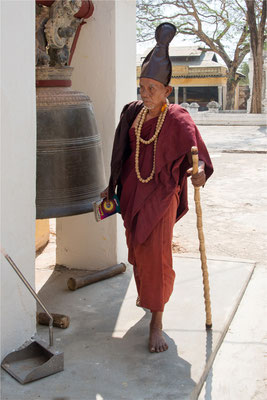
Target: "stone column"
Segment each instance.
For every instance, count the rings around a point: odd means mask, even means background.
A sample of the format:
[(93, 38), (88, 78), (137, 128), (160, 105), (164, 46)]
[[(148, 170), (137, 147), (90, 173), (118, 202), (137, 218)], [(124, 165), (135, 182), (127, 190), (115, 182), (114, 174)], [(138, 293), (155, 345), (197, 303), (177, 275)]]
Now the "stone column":
[(186, 89), (188, 88), (184, 87), (183, 88), (183, 103), (186, 103), (187, 101), (187, 95), (186, 91), (188, 91)]
[(263, 71), (263, 81), (262, 96), (263, 100), (262, 101), (262, 112), (266, 114), (267, 112), (267, 51), (265, 50), (264, 49), (263, 58), (264, 56)]
[[(135, 37), (136, 33), (135, 16), (135, 1), (112, 1), (94, 2), (95, 12), (82, 29), (72, 63), (74, 68), (73, 81), (73, 88), (88, 94), (92, 101), (99, 132), (102, 138), (107, 184), (110, 171), (110, 160), (115, 130), (122, 109), (125, 104), (136, 99), (136, 64)], [(91, 269), (102, 269), (120, 262), (127, 260), (127, 253), (124, 230), (120, 215), (112, 216), (101, 222), (96, 222), (93, 213), (57, 219), (57, 264), (65, 265), (72, 268)]]
[(226, 94), (227, 90), (226, 86), (223, 86), (222, 89), (222, 95), (223, 103), (222, 101), (223, 106), (223, 110), (227, 109), (226, 108)]
[(236, 88), (235, 91), (235, 97), (234, 106), (234, 110), (238, 110), (239, 106), (239, 83), (238, 83)]
[(178, 94), (179, 88), (180, 87), (175, 86), (174, 89), (175, 100), (175, 104), (178, 104), (179, 102)]
[(219, 103), (222, 108), (223, 106), (223, 88), (222, 86), (218, 86), (218, 103)]
[(250, 51), (250, 55), (248, 63), (249, 65), (249, 82), (250, 96), (248, 100), (247, 101), (247, 112), (250, 113), (251, 107), (252, 94), (253, 88), (253, 57), (251, 52)]

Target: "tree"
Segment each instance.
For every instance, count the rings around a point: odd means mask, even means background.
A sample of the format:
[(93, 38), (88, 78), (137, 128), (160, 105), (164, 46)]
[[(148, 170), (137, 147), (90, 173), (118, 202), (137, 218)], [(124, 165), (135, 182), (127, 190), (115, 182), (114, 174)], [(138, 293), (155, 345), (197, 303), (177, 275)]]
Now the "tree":
[(247, 8), (247, 18), (250, 34), (251, 49), (253, 56), (253, 84), (252, 93), (251, 108), (250, 113), (261, 113), (262, 107), (262, 90), (263, 64), (263, 56), (264, 42), (266, 38), (265, 32), (266, 14), (266, 7), (267, 9), (266, 1), (267, 0), (263, 1), (262, 7), (258, 8), (259, 5), (257, 1), (253, 0), (245, 0)]
[[(236, 71), (250, 50), (249, 35), (249, 30), (246, 5), (245, 1), (251, 2), (251, 0), (148, 0), (137, 0), (137, 35), (139, 41), (147, 41), (153, 38), (155, 28), (160, 22), (167, 21), (174, 23), (177, 29), (180, 34), (194, 37), (195, 41), (205, 43), (204, 51), (213, 51), (219, 55), (223, 60), (228, 68), (227, 83), (227, 96), (226, 109), (234, 109), (235, 90), (240, 78)], [(259, 10), (266, 0), (252, 0), (252, 2), (257, 4)]]
[(249, 84), (249, 67), (248, 63), (244, 61), (241, 65), (239, 71), (241, 73), (245, 76), (240, 79), (240, 84), (247, 85)]

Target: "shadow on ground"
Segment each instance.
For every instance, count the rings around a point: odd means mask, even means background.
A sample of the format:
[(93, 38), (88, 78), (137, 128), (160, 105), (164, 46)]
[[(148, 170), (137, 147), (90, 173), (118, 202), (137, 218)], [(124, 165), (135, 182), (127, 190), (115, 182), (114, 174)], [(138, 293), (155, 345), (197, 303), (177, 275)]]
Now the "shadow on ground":
[[(195, 386), (195, 382), (191, 379), (191, 364), (179, 356), (176, 342), (165, 333), (169, 346), (169, 351), (163, 354), (150, 354), (147, 347), (150, 312), (136, 307), (135, 303), (136, 295), (130, 267), (127, 272), (103, 282), (82, 288), (74, 292), (69, 291), (66, 282), (73, 273), (67, 270), (56, 269), (39, 292), (40, 297), (50, 312), (66, 314), (71, 320), (69, 328), (62, 330), (54, 327), (54, 343), (57, 348), (64, 351), (65, 365), (65, 371), (24, 386), (22, 386), (5, 373), (2, 374), (2, 400), (51, 400), (103, 400), (160, 399), (185, 399)], [(127, 295), (128, 318), (127, 325), (130, 329), (120, 328), (117, 323), (120, 317), (122, 305)], [(38, 326), (38, 334), (48, 342), (48, 328), (44, 326)]]

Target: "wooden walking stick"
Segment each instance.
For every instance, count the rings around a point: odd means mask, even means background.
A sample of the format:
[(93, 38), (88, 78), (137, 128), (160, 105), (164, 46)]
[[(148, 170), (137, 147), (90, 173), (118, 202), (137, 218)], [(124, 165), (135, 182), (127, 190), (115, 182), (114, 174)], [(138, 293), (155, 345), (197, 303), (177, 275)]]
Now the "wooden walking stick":
[[(206, 253), (205, 246), (204, 236), (202, 222), (202, 211), (200, 201), (200, 187), (194, 187), (194, 195), (195, 207), (197, 218), (197, 224), (199, 243), (199, 247), (201, 263), (204, 291), (205, 306), (206, 314), (206, 328), (210, 329), (212, 327), (211, 306), (210, 297), (209, 278), (208, 274)], [(198, 149), (194, 145), (191, 149), (193, 164), (193, 170), (192, 174), (196, 174), (198, 171)]]

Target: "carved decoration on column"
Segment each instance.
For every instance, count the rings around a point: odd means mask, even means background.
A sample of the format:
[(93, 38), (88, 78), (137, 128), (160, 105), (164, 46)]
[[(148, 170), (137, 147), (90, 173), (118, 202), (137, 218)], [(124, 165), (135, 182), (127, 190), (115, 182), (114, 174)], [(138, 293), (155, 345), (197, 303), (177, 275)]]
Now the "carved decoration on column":
[(82, 4), (82, 0), (76, 0), (72, 1), (66, 0), (56, 0), (52, 5), (50, 9), (50, 17), (45, 26), (45, 33), (49, 49), (48, 51), (50, 58), (50, 66), (60, 65), (63, 66), (68, 64), (72, 39), (78, 27), (83, 20), (73, 17), (79, 10)]
[(36, 66), (44, 66), (57, 67), (69, 65), (70, 52), (74, 37), (79, 26), (84, 23), (84, 19), (76, 16), (84, 5), (83, 0), (56, 0), (49, 2), (50, 7), (46, 7), (47, 2), (38, 0), (36, 4)]
[(50, 58), (48, 54), (47, 53), (47, 43), (45, 35), (44, 30), (45, 25), (49, 18), (49, 8), (47, 7), (40, 6), (36, 3), (36, 43), (35, 41), (36, 49), (36, 66), (49, 66)]

